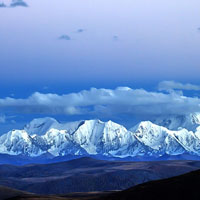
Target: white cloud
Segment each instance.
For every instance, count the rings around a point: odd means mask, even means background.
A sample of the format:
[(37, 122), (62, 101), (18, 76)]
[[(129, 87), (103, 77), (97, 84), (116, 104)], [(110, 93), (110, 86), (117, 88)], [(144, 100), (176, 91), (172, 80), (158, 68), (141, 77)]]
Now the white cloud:
[(198, 91), (200, 90), (200, 86), (199, 85), (189, 84), (191, 83), (183, 84), (179, 82), (171, 81), (163, 81), (159, 83), (158, 89), (161, 91), (168, 91), (176, 89), (179, 90), (189, 90)]
[(84, 90), (78, 93), (72, 93), (61, 95), (49, 93), (45, 94), (37, 92), (33, 94), (27, 98), (23, 99), (17, 99), (8, 97), (4, 99), (0, 99), (0, 109), (4, 111), (11, 111), (17, 113), (42, 114), (54, 114), (77, 115), (96, 115), (94, 116), (103, 115), (109, 115), (114, 116), (125, 115), (131, 117), (135, 115), (157, 115), (180, 114), (187, 114), (193, 112), (200, 112), (200, 99), (196, 97), (197, 98), (183, 96), (181, 93), (172, 92), (167, 94), (160, 92), (150, 92), (143, 89), (133, 89), (126, 87), (119, 87), (113, 90), (111, 89), (100, 89), (92, 88), (89, 90)]

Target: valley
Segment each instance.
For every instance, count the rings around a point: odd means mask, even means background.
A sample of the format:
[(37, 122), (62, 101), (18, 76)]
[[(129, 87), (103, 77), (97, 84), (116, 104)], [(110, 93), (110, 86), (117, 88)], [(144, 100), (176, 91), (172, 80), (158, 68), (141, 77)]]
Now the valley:
[(69, 161), (49, 164), (30, 164), (22, 166), (6, 165), (0, 165), (0, 185), (32, 193), (47, 195), (52, 194), (63, 194), (77, 192), (109, 191), (118, 190), (123, 190), (142, 183), (154, 180), (158, 180), (183, 174), (192, 171), (200, 169), (200, 161), (152, 161), (148, 162), (116, 161), (111, 161), (97, 160), (89, 157), (85, 157)]

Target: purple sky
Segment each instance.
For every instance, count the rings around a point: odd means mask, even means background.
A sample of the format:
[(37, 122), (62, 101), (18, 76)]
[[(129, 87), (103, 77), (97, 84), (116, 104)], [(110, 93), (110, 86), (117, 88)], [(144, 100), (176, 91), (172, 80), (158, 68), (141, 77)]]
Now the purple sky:
[[(200, 69), (200, 31), (197, 30), (200, 25), (200, 11), (199, 13), (200, 2), (196, 0), (178, 0), (172, 1), (166, 0), (162, 1), (158, 0), (128, 0), (124, 1), (120, 0), (72, 0), (59, 0), (55, 1), (45, 0), (27, 0), (28, 8), (19, 7), (15, 8), (1, 8), (0, 12), (1, 26), (0, 31), (1, 81), (26, 82), (51, 81), (86, 82), (89, 80), (94, 82), (124, 80), (124, 81), (167, 80), (198, 81)], [(57, 39), (62, 35), (67, 35), (72, 39), (68, 41)], [(83, 29), (83, 33), (77, 33), (77, 29)], [(117, 35), (117, 41), (113, 38)]]
[[(120, 107), (119, 103), (110, 105), (106, 109), (103, 101), (98, 102), (97, 96), (91, 96), (92, 104), (88, 103), (85, 109), (83, 104), (70, 106), (65, 104), (68, 99), (64, 95), (76, 93), (78, 97), (80, 91), (85, 90), (89, 93), (91, 87), (97, 88), (97, 92), (100, 97), (102, 90), (110, 89), (114, 94), (120, 92), (116, 88), (120, 86), (126, 86), (131, 88), (131, 102), (136, 98), (134, 89), (143, 88), (147, 93), (147, 98), (151, 91), (156, 93), (154, 101), (161, 95), (157, 84), (162, 81), (173, 81), (164, 83), (165, 91), (160, 92), (165, 98), (167, 107), (173, 99), (174, 103), (170, 110), (180, 112), (176, 102), (176, 96), (170, 93), (166, 97), (165, 93), (172, 89), (184, 90), (184, 95), (188, 96), (182, 105), (181, 110), (190, 111), (198, 110), (199, 99), (189, 97), (199, 96), (200, 52), (200, 11), (200, 0), (98, 0), (25, 0), (29, 7), (0, 8), (0, 107), (0, 131), (3, 126), (11, 126), (3, 121), (26, 121), (36, 117), (33, 111), (37, 110), (36, 116), (40, 117), (41, 113), (46, 116), (52, 114), (52, 105), (55, 99), (47, 98), (50, 102), (49, 111), (40, 102), (40, 98), (46, 98), (45, 94), (50, 93), (60, 98), (65, 102), (60, 109), (68, 109), (76, 114), (76, 108), (85, 114), (79, 117), (67, 115), (67, 120), (74, 120), (82, 118), (99, 117), (101, 112), (105, 110), (116, 113), (115, 119), (127, 121), (128, 118), (132, 122), (134, 117), (140, 110), (132, 105), (128, 105)], [(19, 98), (23, 99), (22, 104), (27, 104), (20, 116), (21, 102)], [(12, 97), (13, 104), (3, 100), (7, 97)], [(0, 0), (8, 5), (10, 4), (10, 0)], [(121, 113), (123, 109), (127, 109), (128, 114)], [(184, 100), (178, 92), (178, 100)], [(187, 104), (192, 110), (184, 109)], [(147, 110), (143, 106), (140, 112)], [(40, 95), (33, 96), (38, 91)], [(157, 111), (163, 111), (160, 106)], [(86, 108), (90, 113), (84, 112)], [(146, 105), (151, 108), (151, 103)], [(196, 86), (190, 87), (192, 83)], [(130, 91), (124, 95), (129, 95)], [(92, 108), (94, 110), (91, 116)], [(97, 102), (92, 100), (97, 99)]]

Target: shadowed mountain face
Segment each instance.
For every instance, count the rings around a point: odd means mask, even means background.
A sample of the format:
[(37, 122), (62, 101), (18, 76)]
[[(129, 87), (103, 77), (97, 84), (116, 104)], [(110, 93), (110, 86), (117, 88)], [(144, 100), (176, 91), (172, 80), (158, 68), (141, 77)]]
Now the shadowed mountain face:
[(51, 164), (39, 165), (34, 164), (22, 166), (4, 165), (0, 165), (0, 185), (11, 187), (17, 189), (39, 194), (65, 194), (71, 192), (83, 192), (98, 191), (119, 190), (123, 190), (139, 184), (153, 180), (167, 178), (189, 172), (195, 170), (200, 169), (200, 162), (196, 161), (166, 161), (144, 162), (131, 162), (109, 161), (96, 160), (91, 158), (82, 158), (65, 162)]

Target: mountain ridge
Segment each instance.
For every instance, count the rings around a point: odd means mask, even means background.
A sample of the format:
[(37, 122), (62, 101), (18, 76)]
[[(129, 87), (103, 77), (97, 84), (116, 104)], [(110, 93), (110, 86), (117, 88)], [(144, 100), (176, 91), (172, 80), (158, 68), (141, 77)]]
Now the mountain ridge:
[(19, 155), (24, 155), (32, 157), (37, 157), (47, 153), (54, 157), (70, 155), (79, 156), (92, 156), (96, 155), (121, 158), (142, 156), (159, 157), (166, 155), (176, 156), (178, 155), (189, 154), (195, 156), (200, 156), (200, 128), (199, 123), (200, 115), (195, 114), (195, 118), (192, 118), (194, 124), (196, 122), (196, 130), (195, 132), (188, 130), (185, 128), (177, 128), (177, 130), (171, 130), (167, 128), (149, 121), (143, 121), (139, 123), (132, 128), (128, 130), (123, 126), (111, 121), (104, 122), (98, 119), (92, 120), (84, 120), (62, 124), (52, 118), (41, 118), (35, 119), (25, 126), (23, 130), (13, 130), (1, 136), (0, 137), (0, 154)]

